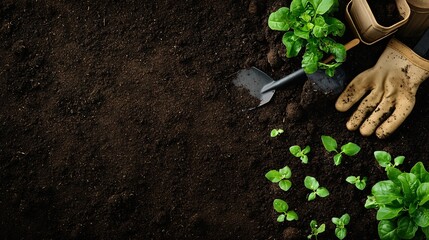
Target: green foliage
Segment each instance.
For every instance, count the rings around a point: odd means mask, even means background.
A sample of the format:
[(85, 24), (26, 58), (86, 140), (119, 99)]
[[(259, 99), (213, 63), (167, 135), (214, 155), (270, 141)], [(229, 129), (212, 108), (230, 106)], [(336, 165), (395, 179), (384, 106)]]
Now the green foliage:
[(304, 184), (306, 188), (311, 190), (314, 192), (311, 192), (308, 196), (308, 201), (311, 201), (315, 199), (317, 197), (315, 196), (323, 197), (323, 198), (328, 196), (329, 195), (329, 191), (324, 187), (320, 187), (320, 185), (318, 181), (313, 177), (309, 176), (306, 176), (304, 180)]
[(285, 191), (288, 191), (292, 185), (291, 181), (288, 179), (290, 178), (292, 174), (291, 169), (287, 166), (286, 166), (283, 168), (278, 170), (270, 170), (267, 174), (266, 172), (265, 177), (269, 180), (274, 183), (278, 183), (280, 188)]
[(270, 133), (270, 136), (273, 138), (278, 136), (282, 134), (283, 132), (284, 134), (284, 130), (282, 129), (272, 129)]
[(374, 154), (375, 159), (376, 159), (380, 166), (384, 167), (387, 172), (390, 167), (396, 167), (404, 163), (405, 157), (403, 156), (398, 156), (394, 158), (393, 163), (392, 162), (392, 157), (388, 152), (384, 151), (375, 151)]
[[(272, 30), (283, 31), (285, 32), (282, 39), (283, 44), (286, 46), (286, 56), (289, 58), (296, 57), (303, 48), (305, 48), (302, 61), (302, 66), (305, 72), (309, 74), (313, 73), (318, 69), (325, 69), (328, 76), (333, 76), (336, 68), (346, 59), (346, 51), (343, 45), (335, 42), (336, 41), (330, 37), (341, 36), (345, 33), (345, 25), (339, 20), (333, 17), (333, 12), (338, 11), (338, 0), (292, 0), (290, 7), (283, 7), (270, 14), (268, 21), (268, 25)], [(331, 54), (335, 57), (335, 62), (326, 64), (321, 62), (324, 53)]]
[[(412, 239), (419, 234), (423, 234), (429, 239), (429, 174), (426, 170), (422, 162), (418, 162), (411, 168), (410, 172), (402, 172), (394, 167), (388, 166), (387, 174), (388, 180), (379, 181), (373, 186), (365, 204), (365, 208), (377, 208), (376, 218), (380, 221), (378, 227), (378, 233), (381, 240), (400, 239)], [(396, 169), (394, 173), (389, 174), (389, 169)]]
[(367, 177), (363, 177), (361, 180), (360, 176), (350, 176), (346, 178), (346, 181), (351, 184), (353, 184), (360, 190), (361, 190), (365, 189), (366, 185)]
[(348, 225), (350, 221), (350, 217), (349, 214), (346, 213), (339, 218), (335, 217), (332, 218), (332, 223), (334, 223), (336, 227), (335, 230), (335, 235), (336, 235), (338, 239), (343, 239), (346, 237), (347, 233), (346, 225)]
[(278, 217), (277, 220), (279, 222), (284, 222), (285, 218), (288, 221), (298, 220), (298, 216), (296, 212), (291, 210), (292, 211), (288, 211), (289, 207), (285, 200), (279, 199), (275, 199), (273, 202), (273, 206), (276, 212), (281, 213)]
[(338, 147), (337, 142), (334, 138), (330, 137), (331, 136), (322, 135), (321, 138), (323, 145), (328, 152), (334, 152), (336, 153), (333, 158), (334, 160), (334, 164), (337, 166), (341, 164), (343, 158), (343, 154), (347, 155), (348, 156), (353, 156), (359, 153), (360, 149), (361, 149), (357, 144), (350, 142), (346, 144), (341, 146), (341, 151), (337, 150)]
[(309, 239), (310, 239), (314, 236), (316, 240), (317, 240), (319, 234), (324, 232), (325, 230), (325, 224), (321, 224), (319, 227), (316, 220), (312, 220), (310, 223), (311, 230), (311, 234), (306, 237)]
[(308, 162), (308, 158), (307, 154), (311, 151), (311, 148), (308, 146), (307, 146), (303, 149), (301, 149), (301, 147), (297, 145), (296, 145), (289, 147), (289, 150), (293, 156), (300, 158), (300, 161), (301, 159), (302, 163), (307, 164)]

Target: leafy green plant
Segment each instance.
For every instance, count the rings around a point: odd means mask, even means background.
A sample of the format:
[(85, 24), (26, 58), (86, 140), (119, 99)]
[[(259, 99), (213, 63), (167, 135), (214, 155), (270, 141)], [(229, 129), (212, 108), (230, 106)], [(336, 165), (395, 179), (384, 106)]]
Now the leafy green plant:
[(426, 170), (422, 162), (418, 162), (411, 168), (410, 172), (402, 172), (396, 168), (390, 167), (390, 169), (397, 169), (391, 175), (387, 174), (388, 180), (379, 181), (373, 186), (365, 204), (365, 208), (373, 208), (377, 209), (376, 219), (379, 220), (378, 229), (378, 233), (381, 240), (394, 239), (413, 239), (424, 234), (426, 238), (429, 238), (429, 174)]
[(293, 156), (300, 158), (300, 161), (301, 159), (302, 163), (307, 164), (308, 162), (308, 158), (307, 154), (311, 151), (311, 148), (308, 146), (307, 146), (303, 149), (301, 149), (301, 147), (297, 145), (296, 145), (289, 147), (289, 150)]
[(347, 155), (348, 156), (353, 156), (359, 153), (360, 149), (361, 149), (357, 144), (350, 142), (341, 146), (341, 151), (337, 150), (338, 146), (336, 140), (330, 136), (322, 135), (321, 138), (323, 145), (328, 152), (334, 152), (336, 153), (333, 158), (334, 160), (334, 164), (337, 166), (341, 164), (343, 158), (343, 154)]
[(274, 183), (278, 183), (280, 188), (285, 191), (288, 191), (292, 185), (292, 181), (288, 180), (291, 176), (292, 174), (291, 169), (287, 166), (286, 166), (281, 169), (277, 170), (271, 170), (265, 174), (265, 177), (269, 180)]
[[(289, 58), (297, 56), (301, 50), (305, 47), (305, 51), (302, 60), (302, 67), (307, 74), (313, 73), (318, 69), (325, 69), (328, 76), (333, 76), (336, 68), (342, 64), (346, 59), (346, 51), (344, 46), (336, 42), (332, 37), (338, 36), (341, 37), (345, 31), (345, 25), (339, 20), (333, 17), (333, 13), (338, 10), (338, 0), (292, 0), (289, 7), (282, 7), (270, 14), (268, 21), (268, 26), (273, 30), (281, 31), (285, 32), (282, 38), (282, 42), (286, 47), (286, 56)], [(324, 53), (331, 54), (335, 57), (334, 63), (321, 63)]]
[(351, 184), (353, 184), (360, 190), (361, 190), (365, 189), (366, 185), (367, 177), (363, 177), (361, 180), (360, 176), (350, 176), (346, 178), (346, 181)]
[(313, 235), (314, 236), (316, 240), (317, 240), (319, 234), (324, 232), (325, 230), (325, 224), (321, 224), (319, 227), (316, 220), (312, 220), (310, 223), (311, 230), (311, 234), (307, 236), (308, 239), (312, 239)]
[(276, 212), (281, 213), (277, 218), (277, 221), (280, 222), (284, 222), (285, 218), (288, 221), (298, 220), (298, 216), (296, 212), (292, 210), (290, 211), (288, 211), (289, 207), (286, 201), (285, 201), (281, 199), (275, 199), (273, 202), (273, 206)]
[(338, 239), (343, 239), (346, 237), (347, 233), (346, 225), (348, 225), (350, 221), (350, 217), (349, 214), (345, 213), (345, 214), (340, 217), (341, 218), (333, 217), (332, 219), (332, 223), (334, 223), (336, 227), (335, 230), (335, 235), (336, 235)]
[(284, 130), (282, 129), (272, 129), (270, 133), (270, 135), (272, 138), (277, 137), (283, 133), (284, 133)]
[(320, 187), (319, 183), (315, 178), (310, 176), (306, 176), (304, 180), (304, 184), (306, 188), (311, 190), (314, 192), (311, 192), (308, 196), (308, 201), (311, 201), (315, 199), (317, 197), (315, 196), (323, 197), (323, 198), (328, 196), (329, 195), (329, 191), (324, 187)]
[(384, 151), (375, 151), (374, 154), (375, 159), (376, 159), (380, 166), (384, 167), (386, 170), (386, 172), (389, 167), (396, 167), (404, 163), (405, 157), (403, 156), (398, 156), (394, 158), (393, 163), (392, 162), (392, 157), (388, 152)]

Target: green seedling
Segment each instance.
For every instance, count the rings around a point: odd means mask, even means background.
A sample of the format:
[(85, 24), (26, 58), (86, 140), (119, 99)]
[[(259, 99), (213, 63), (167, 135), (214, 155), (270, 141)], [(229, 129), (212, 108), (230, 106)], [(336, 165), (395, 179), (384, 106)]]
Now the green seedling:
[(351, 184), (353, 184), (360, 190), (361, 190), (365, 189), (366, 185), (367, 177), (363, 177), (361, 180), (360, 176), (350, 176), (346, 178), (346, 181)]
[(303, 149), (301, 149), (301, 147), (297, 145), (296, 145), (289, 147), (289, 150), (293, 156), (300, 158), (300, 161), (301, 159), (302, 163), (307, 164), (308, 162), (308, 158), (307, 154), (310, 152), (311, 148), (308, 146), (307, 146)]
[(336, 227), (335, 230), (335, 235), (336, 235), (338, 239), (343, 239), (346, 237), (347, 233), (346, 225), (348, 225), (350, 221), (350, 217), (349, 214), (346, 213), (339, 218), (335, 217), (332, 218), (332, 223), (334, 223)]
[(316, 220), (312, 220), (310, 223), (311, 230), (311, 234), (307, 236), (308, 239), (312, 239), (313, 237), (314, 236), (316, 240), (318, 239), (318, 235), (324, 232), (325, 230), (325, 224), (321, 224), (319, 227)]
[[(376, 219), (379, 221), (378, 228), (378, 233), (381, 240), (400, 239), (420, 239), (416, 236), (424, 236), (429, 240), (429, 172), (427, 172), (422, 162), (417, 162), (411, 169), (409, 173), (399, 171), (394, 174), (387, 174), (388, 180), (379, 181), (373, 186), (365, 204), (365, 208), (373, 208), (377, 209)], [(392, 170), (397, 168), (390, 167)]]
[(290, 211), (288, 211), (289, 206), (288, 205), (285, 200), (279, 199), (275, 199), (273, 202), (273, 206), (276, 212), (281, 213), (277, 218), (277, 222), (284, 222), (285, 218), (288, 221), (298, 220), (298, 216), (296, 212), (292, 210)]
[[(333, 17), (333, 13), (337, 11), (339, 5), (338, 0), (292, 0), (289, 8), (287, 7), (282, 7), (270, 14), (268, 21), (268, 26), (273, 30), (285, 32), (282, 38), (282, 42), (286, 48), (286, 57), (290, 58), (298, 56), (301, 50), (305, 48), (301, 64), (304, 71), (308, 74), (313, 73), (319, 69), (325, 69), (326, 74), (331, 77), (333, 76), (337, 67), (346, 60), (346, 51), (344, 46), (336, 42), (332, 37), (341, 37), (345, 31), (345, 25), (339, 20)], [(331, 54), (336, 58), (332, 63), (323, 63), (322, 60), (324, 53)]]
[(269, 180), (274, 183), (278, 183), (280, 188), (285, 191), (288, 191), (292, 185), (291, 181), (289, 180), (288, 180), (291, 176), (292, 174), (291, 169), (287, 166), (286, 166), (283, 168), (278, 170), (270, 170), (267, 174), (266, 172), (265, 177)]
[(284, 133), (284, 130), (282, 129), (272, 129), (270, 133), (270, 135), (272, 138), (277, 137), (283, 133)]
[(310, 176), (306, 176), (304, 180), (304, 184), (306, 188), (311, 190), (314, 192), (311, 192), (308, 196), (308, 201), (312, 201), (313, 200), (318, 196), (323, 198), (328, 196), (329, 195), (329, 191), (324, 187), (320, 187), (319, 183), (315, 178)]
[(390, 167), (396, 167), (404, 163), (405, 157), (403, 156), (398, 156), (394, 158), (393, 163), (392, 162), (392, 157), (388, 152), (384, 151), (375, 151), (374, 154), (375, 159), (376, 159), (380, 166), (384, 167), (386, 171)]
[(337, 150), (338, 146), (336, 140), (333, 138), (329, 136), (322, 135), (321, 138), (323, 145), (328, 152), (334, 152), (336, 153), (333, 158), (334, 160), (334, 164), (337, 166), (341, 164), (343, 158), (343, 154), (347, 155), (348, 156), (353, 156), (357, 154), (360, 150), (361, 149), (357, 144), (350, 142), (346, 144), (341, 146), (341, 151)]

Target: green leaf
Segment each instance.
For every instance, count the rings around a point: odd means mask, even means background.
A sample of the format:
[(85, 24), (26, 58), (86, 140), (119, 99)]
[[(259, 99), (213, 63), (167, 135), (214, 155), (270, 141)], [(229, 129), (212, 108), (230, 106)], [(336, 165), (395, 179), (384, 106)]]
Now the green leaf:
[(341, 218), (334, 217), (331, 219), (332, 223), (333, 223), (337, 226), (341, 225), (342, 223), (340, 219)]
[(319, 50), (316, 48), (307, 48), (303, 56), (301, 64), (302, 62), (302, 67), (307, 74), (311, 74), (317, 71), (318, 69), (318, 63), (321, 59), (323, 57), (323, 53)]
[(301, 151), (301, 147), (297, 145), (293, 145), (295, 146), (291, 146), (289, 149), (289, 150), (293, 156), (298, 157), (300, 156)]
[(346, 213), (347, 214), (342, 215), (340, 218), (340, 219), (343, 223), (344, 225), (348, 225), (350, 221), (350, 215)]
[(327, 197), (329, 195), (329, 191), (325, 188), (323, 187), (321, 187), (316, 190), (316, 194), (321, 197)]
[(403, 164), (403, 163), (405, 159), (405, 157), (403, 156), (396, 156), (398, 157), (394, 158), (394, 164), (395, 166), (399, 166), (399, 165)]
[(341, 240), (345, 238), (347, 234), (347, 232), (346, 228), (336, 228), (335, 230), (335, 234), (337, 237), (337, 238)]
[(336, 140), (329, 136), (322, 135), (321, 137), (322, 143), (325, 149), (329, 152), (333, 152), (333, 151), (337, 152), (337, 144)]
[(304, 7), (301, 0), (292, 0), (291, 4), (290, 5), (290, 9), (292, 13), (296, 16), (300, 15), (301, 13), (305, 11)]
[(308, 162), (308, 156), (305, 155), (301, 157), (300, 158), (302, 162), (302, 163), (307, 164)]
[(357, 180), (358, 179), (354, 176), (350, 176), (346, 178), (346, 181), (351, 184), (355, 184)]
[(310, 225), (310, 226), (312, 229), (316, 228), (317, 224), (317, 221), (315, 220), (311, 220)]
[(398, 221), (397, 226), (398, 224), (397, 230), (397, 234), (400, 238), (405, 239), (413, 239), (417, 230), (418, 230), (418, 226), (407, 216), (402, 216)]
[(425, 182), (420, 185), (417, 190), (417, 198), (420, 200), (419, 205), (421, 206), (425, 204), (425, 203), (429, 201), (429, 183), (427, 182)]
[(337, 19), (333, 17), (325, 17), (325, 21), (328, 25), (329, 27), (328, 34), (332, 34), (334, 36), (338, 36), (340, 37), (344, 35), (346, 27), (345, 27), (344, 23)]
[(412, 173), (416, 175), (422, 183), (425, 182), (429, 182), (429, 174), (426, 170), (422, 162), (419, 162), (415, 164), (410, 171), (410, 173)]
[(286, 216), (284, 215), (286, 214), (282, 214), (277, 217), (277, 222), (284, 222)]
[(303, 154), (308, 154), (311, 150), (310, 146), (306, 146), (302, 151)]
[(291, 181), (287, 180), (282, 180), (279, 182), (279, 186), (283, 191), (287, 191), (291, 188), (292, 184)]
[(411, 173), (402, 173), (398, 176), (398, 180), (401, 182), (402, 190), (404, 194), (405, 200), (409, 202), (412, 202), (416, 197), (417, 188), (419, 187), (420, 183), (420, 182), (417, 177), (417, 176)]
[(315, 178), (310, 176), (306, 176), (304, 180), (304, 184), (306, 188), (314, 191), (315, 190), (318, 188), (319, 188), (319, 183)]
[[(330, 53), (335, 56), (335, 61), (340, 63), (345, 61), (346, 59), (346, 50), (343, 44), (335, 43), (330, 47), (329, 52)], [(356, 151), (359, 152), (360, 149), (360, 147), (356, 145), (359, 149), (359, 150)], [(352, 156), (356, 154), (353, 154), (351, 155), (347, 154), (348, 156)]]
[(423, 228), (424, 227), (428, 227), (429, 225), (429, 209), (422, 207), (421, 207), (417, 209), (411, 216), (414, 222), (419, 226)]
[(321, 1), (317, 7), (316, 12), (316, 14), (322, 15), (329, 11), (334, 4), (334, 0), (321, 0)]
[(326, 228), (325, 224), (321, 224), (317, 229), (316, 233), (319, 234), (324, 232), (325, 230), (325, 226)]
[(290, 28), (290, 12), (289, 8), (285, 7), (283, 7), (270, 14), (268, 21), (268, 25), (270, 29), (280, 31), (288, 31)]
[(284, 200), (280, 199), (275, 199), (273, 202), (273, 206), (276, 211), (280, 213), (285, 213), (288, 209), (288, 205)]
[(287, 211), (286, 218), (288, 221), (298, 220), (298, 216), (296, 212), (294, 211), (289, 211), (288, 213)]
[(309, 0), (309, 1), (314, 9), (317, 9), (322, 0)]
[(360, 190), (361, 190), (365, 189), (366, 185), (366, 181), (362, 180), (357, 182), (356, 182), (355, 186)]
[(396, 184), (400, 186), (401, 184), (399, 180), (398, 181), (398, 177), (402, 172), (398, 169), (394, 167), (388, 166), (386, 168), (388, 179), (392, 181)]
[(385, 204), (390, 203), (394, 200), (402, 198), (401, 191), (400, 187), (399, 187), (393, 182), (389, 180), (383, 180), (385, 181), (380, 181), (375, 184), (372, 188), (371, 192), (375, 199), (378, 204)]
[(341, 153), (336, 153), (338, 154), (334, 155), (334, 164), (337, 166), (341, 164), (342, 160), (343, 157)]
[(378, 205), (375, 200), (375, 197), (373, 196), (367, 196), (367, 199), (364, 206), (365, 206), (365, 208), (369, 209), (378, 207)]
[(311, 201), (315, 199), (316, 197), (316, 193), (315, 192), (311, 192), (308, 197), (308, 201)]
[(421, 228), (423, 233), (425, 234), (426, 239), (429, 239), (429, 227), (424, 227), (426, 228)]
[(353, 156), (357, 154), (360, 150), (361, 149), (357, 144), (350, 142), (341, 147), (342, 152), (348, 156)]
[(374, 154), (375, 159), (376, 159), (380, 166), (385, 167), (391, 164), (391, 156), (388, 152), (382, 151), (375, 151)]
[(296, 36), (295, 35), (293, 32), (286, 32), (283, 36), (282, 41), (283, 43), (286, 47), (286, 56), (289, 58), (297, 56), (303, 46), (303, 39), (300, 38)]
[(378, 233), (381, 240), (399, 240), (399, 238), (396, 231), (397, 231), (396, 226), (394, 222), (389, 220), (383, 220), (379, 222), (378, 227)]
[(276, 137), (283, 133), (285, 131), (282, 129), (272, 129), (270, 133), (270, 137), (274, 138), (275, 137)]
[(286, 166), (279, 170), (279, 173), (282, 174), (283, 178), (289, 179), (291, 177), (292, 173), (291, 169), (287, 166)]
[(402, 207), (396, 208), (389, 206), (385, 206), (387, 205), (383, 206), (382, 206), (378, 209), (376, 217), (377, 220), (383, 220), (392, 219), (398, 216), (400, 212), (401, 212), (403, 208)]
[(329, 28), (328, 24), (327, 24), (322, 16), (317, 16), (314, 20), (314, 27), (312, 31), (312, 34), (316, 37), (318, 38), (327, 37)]
[(270, 170), (269, 172), (265, 174), (265, 177), (270, 181), (274, 183), (276, 183), (282, 180), (283, 178), (282, 174), (276, 170)]

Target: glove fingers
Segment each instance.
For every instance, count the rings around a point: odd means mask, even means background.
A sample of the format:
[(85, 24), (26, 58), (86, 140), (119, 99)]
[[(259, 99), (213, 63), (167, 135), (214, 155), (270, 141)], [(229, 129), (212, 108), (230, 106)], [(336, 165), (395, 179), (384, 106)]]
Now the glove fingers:
[(374, 133), (375, 129), (381, 124), (382, 120), (386, 119), (386, 116), (390, 114), (391, 110), (394, 105), (391, 99), (389, 98), (384, 98), (373, 112), (364, 122), (360, 128), (360, 131), (363, 136), (368, 136)]
[(377, 105), (381, 100), (383, 94), (379, 91), (372, 91), (369, 95), (364, 98), (357, 109), (350, 118), (346, 125), (347, 129), (351, 131), (357, 130), (367, 115), (375, 109)]
[(398, 105), (395, 110), (389, 118), (383, 123), (381, 125), (376, 131), (376, 136), (381, 139), (385, 138), (389, 136), (401, 125), (411, 112), (414, 106), (414, 103), (409, 101), (404, 102), (406, 103), (402, 102), (402, 104)]
[(336, 102), (335, 106), (338, 111), (344, 112), (348, 110), (358, 101), (362, 98), (368, 90), (370, 86), (365, 86), (363, 81), (365, 76), (366, 75), (361, 73), (361, 74), (356, 77), (346, 88), (339, 97)]

